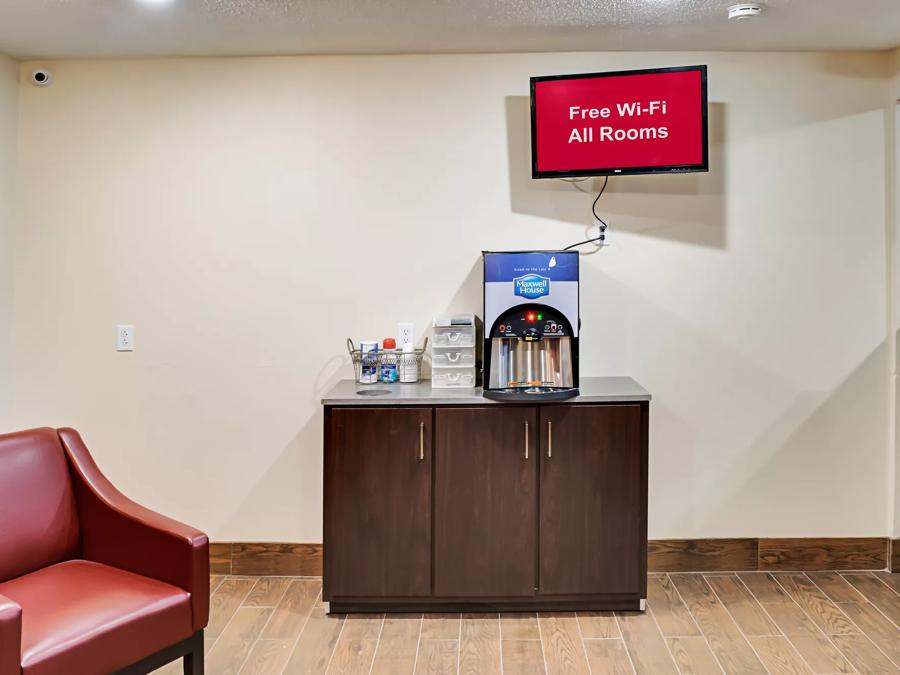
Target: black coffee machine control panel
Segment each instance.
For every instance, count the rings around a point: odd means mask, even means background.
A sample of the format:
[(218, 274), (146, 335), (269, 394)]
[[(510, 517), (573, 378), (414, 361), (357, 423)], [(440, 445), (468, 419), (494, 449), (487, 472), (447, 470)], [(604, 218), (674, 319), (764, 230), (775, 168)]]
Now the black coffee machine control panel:
[(559, 337), (568, 337), (572, 335), (571, 327), (563, 315), (554, 309), (546, 306), (529, 304), (516, 306), (506, 311), (495, 323), (490, 332), (489, 338), (520, 338), (526, 341), (537, 341), (544, 338)]

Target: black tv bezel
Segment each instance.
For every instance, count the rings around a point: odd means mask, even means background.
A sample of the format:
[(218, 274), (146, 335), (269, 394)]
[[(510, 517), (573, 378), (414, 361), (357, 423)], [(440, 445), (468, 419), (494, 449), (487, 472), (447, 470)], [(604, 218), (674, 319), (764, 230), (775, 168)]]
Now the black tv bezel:
[[(707, 66), (703, 65), (685, 66), (562, 75), (530, 77), (531, 141), (532, 179), (659, 174), (709, 172), (708, 104), (707, 81)], [(535, 93), (536, 82), (560, 80), (569, 80), (645, 74), (654, 74), (687, 71), (699, 71), (701, 76), (702, 136), (702, 164), (645, 166), (637, 167), (616, 167), (554, 171), (539, 171), (537, 167), (537, 140), (536, 136), (537, 116)]]

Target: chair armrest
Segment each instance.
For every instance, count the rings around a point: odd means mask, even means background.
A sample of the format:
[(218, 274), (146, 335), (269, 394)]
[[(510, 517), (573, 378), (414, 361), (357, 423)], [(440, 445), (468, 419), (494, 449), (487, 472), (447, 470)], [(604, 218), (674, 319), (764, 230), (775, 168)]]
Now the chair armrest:
[(21, 675), (21, 643), (22, 621), (22, 609), (17, 603), (0, 594), (0, 675)]
[(77, 431), (63, 427), (58, 433), (71, 466), (82, 537), (82, 554), (84, 558), (120, 568), (174, 585), (191, 594), (193, 625), (195, 631), (205, 628), (209, 615), (209, 562), (208, 539), (204, 533), (139, 505), (121, 494), (100, 471)]

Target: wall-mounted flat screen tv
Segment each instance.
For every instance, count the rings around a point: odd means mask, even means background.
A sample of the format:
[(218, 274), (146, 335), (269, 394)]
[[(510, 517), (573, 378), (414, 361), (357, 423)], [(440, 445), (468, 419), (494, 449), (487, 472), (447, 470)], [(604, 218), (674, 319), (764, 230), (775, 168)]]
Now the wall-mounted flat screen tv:
[(694, 66), (538, 77), (531, 77), (531, 141), (533, 178), (547, 178), (708, 171), (707, 70), (705, 65)]

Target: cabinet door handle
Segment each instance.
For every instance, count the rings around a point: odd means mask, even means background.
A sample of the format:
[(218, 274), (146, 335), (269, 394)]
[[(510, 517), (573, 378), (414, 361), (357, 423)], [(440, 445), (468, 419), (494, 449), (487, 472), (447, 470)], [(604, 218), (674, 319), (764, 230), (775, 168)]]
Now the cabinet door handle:
[(552, 458), (552, 423), (549, 419), (547, 424), (548, 432), (548, 458)]
[(419, 433), (420, 447), (419, 460), (424, 460), (424, 433), (425, 423), (420, 421), (420, 435)]
[(525, 456), (525, 460), (529, 460), (529, 424), (525, 421), (524, 428), (524, 438)]

